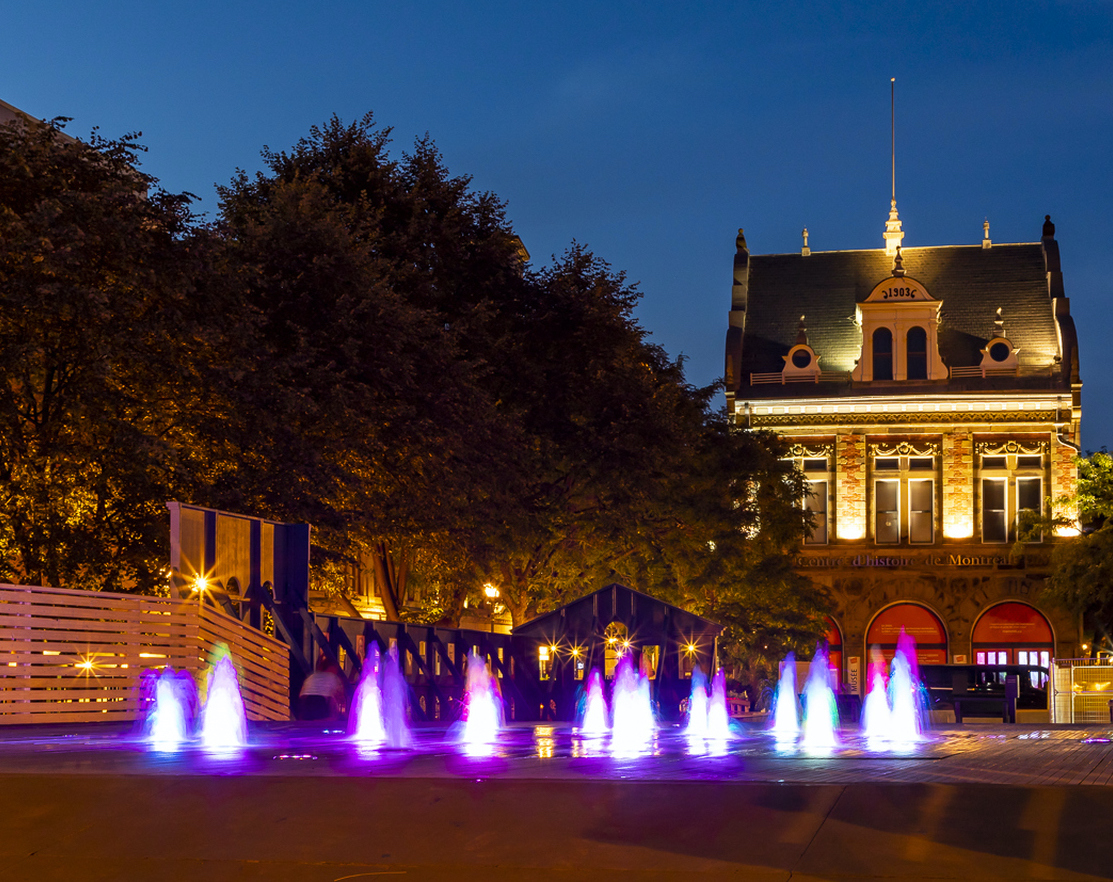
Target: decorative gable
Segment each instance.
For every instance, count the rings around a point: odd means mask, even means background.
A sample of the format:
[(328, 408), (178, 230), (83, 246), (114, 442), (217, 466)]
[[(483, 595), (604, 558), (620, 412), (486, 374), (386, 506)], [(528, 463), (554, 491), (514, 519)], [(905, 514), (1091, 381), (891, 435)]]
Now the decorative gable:
[(937, 380), (947, 379), (947, 370), (939, 354), (938, 343), (939, 314), (943, 302), (933, 297), (922, 283), (904, 275), (901, 253), (898, 248), (891, 276), (876, 284), (867, 298), (856, 307), (856, 320), (862, 331), (862, 349), (852, 375), (855, 382)]

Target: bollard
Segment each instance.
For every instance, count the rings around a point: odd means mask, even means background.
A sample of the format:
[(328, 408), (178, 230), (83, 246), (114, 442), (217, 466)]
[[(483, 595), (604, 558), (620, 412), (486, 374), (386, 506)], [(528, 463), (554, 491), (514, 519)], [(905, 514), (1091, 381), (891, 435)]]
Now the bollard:
[(1003, 723), (1016, 724), (1016, 710), (1019, 691), (1019, 677), (1015, 674), (1008, 674), (1006, 678), (1005, 700), (1003, 712)]

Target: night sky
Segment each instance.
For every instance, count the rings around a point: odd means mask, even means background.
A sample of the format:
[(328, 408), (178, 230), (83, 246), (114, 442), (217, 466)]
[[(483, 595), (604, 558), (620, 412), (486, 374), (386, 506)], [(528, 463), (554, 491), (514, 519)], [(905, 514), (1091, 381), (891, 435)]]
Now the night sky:
[(704, 3), (695, 8), (674, 3), (264, 3), (40, 2), (8, 5), (0, 60), (0, 98), (37, 117), (71, 116), (70, 133), (84, 138), (95, 125), (108, 137), (139, 130), (149, 150), (143, 165), (169, 189), (195, 192), (201, 212), (215, 209), (214, 184), (227, 182), (237, 167), (258, 170), (260, 148), (284, 149), (334, 113), (349, 122), (371, 109), (401, 152), (428, 131), (451, 169), (507, 200), (510, 219), (539, 266), (577, 239), (640, 284), (640, 322), (671, 355), (685, 355), (689, 379), (701, 385), (721, 376), (736, 231), (744, 226), (752, 254), (797, 251), (806, 225), (813, 251), (881, 247), (890, 191), (890, 76), (897, 77), (897, 199), (908, 246), (978, 243), (987, 217), (996, 243), (1038, 241), (1045, 213), (1056, 222), (1066, 288), (1081, 336), (1084, 448), (1113, 447), (1113, 327), (1108, 315), (1113, 224), (1113, 4), (1094, 0), (1060, 3)]

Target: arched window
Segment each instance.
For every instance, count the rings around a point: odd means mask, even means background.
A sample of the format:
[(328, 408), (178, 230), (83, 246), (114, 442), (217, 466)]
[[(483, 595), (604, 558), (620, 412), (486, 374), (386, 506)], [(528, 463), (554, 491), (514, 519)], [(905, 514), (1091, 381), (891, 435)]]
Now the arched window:
[(924, 380), (928, 379), (927, 370), (927, 333), (922, 327), (916, 326), (908, 330), (906, 341), (907, 380)]
[(893, 380), (893, 337), (891, 331), (887, 328), (882, 327), (875, 330), (872, 338), (873, 354), (873, 380)]
[(630, 649), (630, 642), (626, 626), (623, 622), (612, 621), (606, 627), (604, 633), (605, 640), (604, 667), (604, 674), (607, 679), (613, 678), (619, 659)]

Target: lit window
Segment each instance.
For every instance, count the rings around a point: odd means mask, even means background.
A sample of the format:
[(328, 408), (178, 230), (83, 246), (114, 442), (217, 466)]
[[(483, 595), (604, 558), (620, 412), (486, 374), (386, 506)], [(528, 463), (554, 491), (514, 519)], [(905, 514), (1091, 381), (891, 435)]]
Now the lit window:
[(933, 507), (934, 483), (930, 480), (910, 480), (908, 484), (910, 517), (909, 526), (909, 542), (914, 543), (932, 543), (934, 539), (934, 522)]
[(880, 544), (898, 543), (900, 539), (899, 504), (899, 481), (887, 480), (875, 481), (876, 528), (875, 533), (875, 541)]
[[(1004, 455), (985, 455), (981, 456), (982, 482), (982, 538), (984, 542), (1001, 543), (1017, 539), (1019, 535), (1018, 527), (1023, 521), (1043, 515), (1043, 456), (1039, 454)], [(1043, 540), (1042, 535), (1025, 536), (1025, 541), (1038, 542)]]
[(1006, 507), (1007, 489), (1007, 479), (982, 479), (982, 538), (984, 542), (1002, 543), (1007, 541), (1007, 511)]

